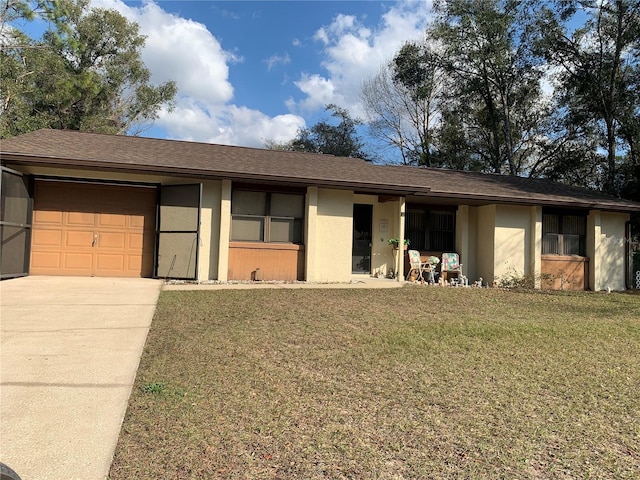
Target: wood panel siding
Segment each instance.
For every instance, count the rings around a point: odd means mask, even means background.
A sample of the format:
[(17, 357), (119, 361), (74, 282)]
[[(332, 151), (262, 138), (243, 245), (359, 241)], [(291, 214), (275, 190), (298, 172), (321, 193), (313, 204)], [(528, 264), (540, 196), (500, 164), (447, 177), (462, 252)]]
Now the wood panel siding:
[(573, 290), (578, 291), (589, 289), (588, 277), (589, 279), (589, 261), (588, 257), (555, 255), (542, 255), (541, 262), (541, 286), (543, 289), (560, 290)]
[(304, 281), (304, 266), (305, 258), (303, 245), (281, 243), (237, 242), (230, 242), (229, 249), (229, 265), (228, 280), (248, 281), (254, 279), (256, 269), (259, 269), (261, 279), (267, 281)]

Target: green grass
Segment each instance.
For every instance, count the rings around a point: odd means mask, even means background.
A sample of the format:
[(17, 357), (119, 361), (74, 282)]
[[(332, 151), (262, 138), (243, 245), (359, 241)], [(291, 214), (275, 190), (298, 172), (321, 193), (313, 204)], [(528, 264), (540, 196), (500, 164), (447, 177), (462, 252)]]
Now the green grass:
[(500, 290), (421, 287), (386, 290), (253, 290), (162, 293), (143, 356), (109, 477), (113, 479), (149, 478), (266, 479), (422, 479), (433, 478), (612, 479), (637, 478), (640, 474), (640, 296), (627, 294), (506, 292)]

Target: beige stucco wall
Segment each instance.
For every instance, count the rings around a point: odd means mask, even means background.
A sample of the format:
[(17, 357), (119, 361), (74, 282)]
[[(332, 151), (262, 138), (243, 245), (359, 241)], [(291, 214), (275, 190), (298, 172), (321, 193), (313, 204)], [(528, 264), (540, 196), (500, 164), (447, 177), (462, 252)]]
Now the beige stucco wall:
[[(457, 240), (457, 245), (464, 247), (473, 254), (463, 256), (464, 271), (471, 282), (483, 277), (483, 282), (492, 285), (494, 281), (499, 281), (504, 278), (534, 275), (540, 268), (541, 240), (542, 233), (541, 220), (541, 209), (537, 207), (498, 205), (489, 205), (480, 207), (472, 207), (458, 211)], [(467, 228), (460, 223), (466, 220), (468, 224)], [(464, 234), (468, 236), (466, 244)]]
[(595, 253), (600, 250), (601, 230), (601, 212), (597, 210), (591, 210), (587, 218), (586, 247), (586, 255), (590, 258), (589, 267), (589, 285), (592, 290), (600, 290), (599, 282), (596, 280), (599, 275), (601, 257)]
[(509, 206), (500, 205), (496, 206), (494, 252), (495, 250), (494, 269), (494, 280), (500, 281), (500, 279), (512, 277), (522, 277), (531, 274), (531, 250), (530, 246), (532, 241), (531, 214), (531, 207)]
[(590, 211), (587, 222), (587, 255), (590, 259), (589, 270), (589, 279), (591, 288), (596, 291), (609, 289), (614, 290), (624, 290), (626, 286), (625, 278), (626, 274), (625, 267), (625, 224), (629, 219), (629, 214), (612, 213), (597, 211)]
[(476, 266), (476, 257), (473, 246), (475, 243), (475, 230), (474, 215), (471, 208), (466, 205), (459, 205), (456, 213), (455, 248), (460, 257), (463, 275), (473, 282), (475, 278)]
[(529, 208), (530, 210), (530, 224), (529, 253), (529, 274), (533, 275), (535, 288), (541, 288), (541, 266), (542, 244), (542, 207), (534, 206)]
[(200, 281), (217, 279), (218, 275), (219, 247), (221, 217), (220, 210), (221, 200), (222, 182), (218, 181), (205, 181), (203, 184), (200, 225), (200, 251), (198, 277)]
[(325, 189), (317, 189), (317, 205), (313, 205), (313, 199), (307, 199), (307, 221), (308, 225), (306, 230), (307, 250), (306, 280), (310, 282), (349, 282), (351, 278), (351, 266), (354, 195), (352, 191)]
[[(494, 236), (496, 209), (496, 205), (489, 205), (476, 208), (476, 216), (477, 220), (476, 235), (477, 240), (475, 249), (476, 259), (476, 275), (478, 278), (483, 277), (483, 283), (493, 284), (494, 278), (495, 240)], [(476, 281), (475, 276), (470, 279)]]
[(465, 205), (459, 205), (456, 212), (455, 243), (455, 250), (460, 256), (460, 260), (463, 266), (462, 270), (465, 277), (472, 283), (479, 278), (479, 262), (478, 253), (479, 243), (478, 239), (482, 234), (478, 228), (478, 208)]
[(227, 180), (222, 180), (220, 187), (220, 201), (218, 213), (219, 214), (218, 249), (217, 276), (217, 280), (224, 282), (228, 280), (229, 254), (229, 247), (231, 224), (231, 194), (232, 190), (231, 181)]

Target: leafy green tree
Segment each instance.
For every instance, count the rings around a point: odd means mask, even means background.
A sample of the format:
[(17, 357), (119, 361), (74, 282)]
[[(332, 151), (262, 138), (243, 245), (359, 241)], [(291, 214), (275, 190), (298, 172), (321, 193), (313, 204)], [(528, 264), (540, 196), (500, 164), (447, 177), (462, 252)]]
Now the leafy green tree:
[(325, 106), (325, 111), (330, 111), (333, 117), (340, 120), (337, 125), (329, 123), (326, 119), (309, 128), (300, 129), (294, 139), (286, 143), (267, 142), (266, 147), (270, 149), (328, 154), (338, 156), (360, 158), (367, 161), (372, 161), (371, 156), (364, 151), (364, 143), (357, 131), (357, 127), (363, 123), (359, 120), (351, 118), (348, 111), (333, 104)]
[(150, 73), (140, 58), (145, 38), (139, 34), (139, 27), (115, 11), (102, 9), (87, 9), (87, 0), (50, 2), (45, 10), (51, 26), (37, 42), (18, 32), (14, 32), (10, 48), (2, 48), (3, 71), (7, 65), (2, 81), (2, 119), (0, 123), (0, 136), (6, 137), (43, 127), (123, 134), (138, 134), (157, 118), (158, 111), (165, 104), (171, 109), (177, 88), (173, 81), (156, 86), (150, 85)]
[[(531, 32), (528, 21), (532, 5), (525, 1), (473, 0), (440, 0), (433, 5), (437, 16), (428, 33), (430, 39), (440, 44), (442, 65), (452, 79), (444, 120), (453, 119), (455, 123), (443, 126), (445, 135), (440, 147), (443, 155), (450, 156), (456, 147), (452, 140), (463, 137), (468, 148), (477, 158), (468, 158), (471, 164), (482, 165), (485, 171), (515, 175), (531, 175), (536, 164), (543, 156), (544, 123), (539, 121), (547, 112), (541, 98), (540, 82), (542, 74), (536, 58), (530, 50), (529, 36)], [(454, 133), (456, 128), (462, 128), (464, 132)]]
[[(636, 0), (613, 0), (609, 1), (581, 0), (557, 0), (553, 5), (540, 10), (537, 45), (541, 55), (558, 70), (558, 103), (564, 114), (565, 123), (595, 136), (595, 150), (607, 152), (603, 158), (598, 153), (589, 159), (596, 163), (591, 167), (603, 181), (601, 187), (607, 192), (621, 194), (626, 184), (637, 182), (638, 153), (640, 105), (640, 3)], [(568, 27), (569, 21), (575, 19), (576, 15), (588, 18), (582, 27), (572, 30)]]

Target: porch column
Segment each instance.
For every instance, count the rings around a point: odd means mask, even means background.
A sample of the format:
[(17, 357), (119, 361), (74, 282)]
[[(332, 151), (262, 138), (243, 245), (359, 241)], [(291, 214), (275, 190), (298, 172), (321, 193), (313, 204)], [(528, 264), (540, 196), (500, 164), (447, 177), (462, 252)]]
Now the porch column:
[(534, 281), (534, 288), (539, 289), (541, 288), (541, 266), (542, 244), (542, 208), (538, 206), (531, 207), (530, 219), (531, 217), (531, 239), (529, 247), (530, 249), (530, 274), (533, 275)]
[(403, 281), (405, 276), (404, 269), (404, 259), (403, 248), (405, 236), (405, 223), (406, 201), (406, 197), (400, 197), (399, 202), (399, 224), (398, 228), (399, 234), (399, 249), (398, 254), (396, 260), (397, 264), (395, 270), (397, 273), (396, 277), (396, 281)]
[(220, 216), (220, 234), (219, 241), (218, 264), (218, 281), (225, 282), (228, 280), (228, 270), (229, 248), (231, 221), (231, 180), (223, 180), (221, 187)]
[(318, 197), (318, 187), (308, 187), (306, 196), (305, 235), (305, 281), (312, 282), (317, 280), (317, 219)]
[(456, 234), (456, 249), (459, 255), (463, 266), (462, 273), (470, 279), (475, 277), (475, 266), (470, 255), (469, 209), (469, 205), (459, 205), (456, 214), (455, 236)]
[(600, 256), (601, 246), (601, 232), (602, 228), (601, 213), (599, 210), (591, 210), (587, 218), (586, 246), (587, 252), (587, 257), (589, 257), (589, 285), (592, 291), (598, 291), (602, 289), (601, 282), (601, 260)]

